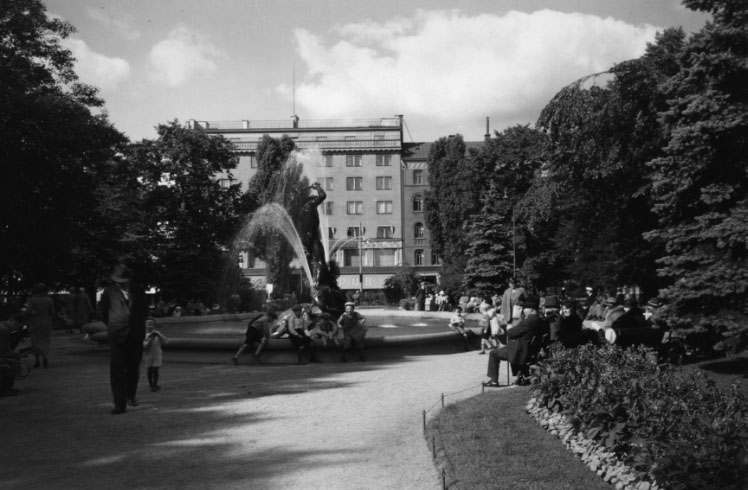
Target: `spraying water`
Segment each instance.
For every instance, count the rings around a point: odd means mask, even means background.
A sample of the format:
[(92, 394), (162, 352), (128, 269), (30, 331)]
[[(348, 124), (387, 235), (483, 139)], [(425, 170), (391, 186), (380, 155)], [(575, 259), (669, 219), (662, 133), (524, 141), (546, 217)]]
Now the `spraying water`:
[(310, 284), (314, 283), (312, 274), (306, 259), (301, 239), (288, 213), (280, 204), (274, 203), (269, 203), (258, 209), (251, 218), (243, 226), (237, 235), (234, 241), (235, 247), (241, 244), (253, 243), (260, 233), (275, 230), (281, 233), (291, 246), (295, 255), (302, 267)]

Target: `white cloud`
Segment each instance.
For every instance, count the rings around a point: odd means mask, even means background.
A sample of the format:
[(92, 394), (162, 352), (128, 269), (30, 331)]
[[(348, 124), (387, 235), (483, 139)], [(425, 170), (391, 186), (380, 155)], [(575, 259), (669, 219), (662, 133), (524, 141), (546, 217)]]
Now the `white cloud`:
[(192, 32), (186, 26), (180, 26), (170, 32), (168, 39), (163, 40), (154, 45), (150, 51), (149, 58), (153, 79), (170, 87), (175, 87), (183, 85), (192, 77), (202, 75), (209, 75), (217, 70), (216, 60), (222, 56), (219, 50), (196, 33)]
[[(531, 13), (509, 12), (504, 15), (486, 14), (471, 16), (453, 11), (418, 11), (412, 19), (399, 18), (380, 24), (369, 22), (339, 26), (334, 33), (336, 40), (328, 44), (317, 34), (301, 29), (295, 32), (300, 57), (306, 64), (309, 77), (296, 87), (297, 104), (308, 112), (309, 117), (369, 117), (404, 113), (408, 119), (428, 118), (429, 122), (458, 128), (489, 115), (499, 124), (534, 123), (541, 109), (559, 89), (580, 77), (605, 70), (614, 64), (643, 54), (646, 42), (653, 40), (657, 28), (653, 26), (634, 26), (618, 20), (590, 15), (542, 10)], [(278, 90), (288, 97), (291, 88), (282, 85)]]
[(68, 38), (60, 41), (62, 45), (71, 51), (76, 59), (75, 70), (82, 82), (95, 86), (105, 91), (116, 89), (123, 80), (127, 79), (130, 75), (130, 66), (128, 62), (122, 58), (108, 57), (92, 50), (83, 40)]
[(132, 27), (130, 16), (123, 16), (118, 14), (112, 15), (102, 7), (100, 8), (88, 8), (86, 12), (89, 17), (110, 28), (119, 35), (125, 39), (131, 41), (138, 39), (142, 34), (136, 29)]

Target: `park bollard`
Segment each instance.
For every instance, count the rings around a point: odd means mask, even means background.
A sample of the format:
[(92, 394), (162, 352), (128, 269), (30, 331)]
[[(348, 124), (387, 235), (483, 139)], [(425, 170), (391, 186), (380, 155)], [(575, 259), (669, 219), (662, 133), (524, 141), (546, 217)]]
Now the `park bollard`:
[(422, 413), (423, 419), (423, 427), (424, 433), (426, 430), (426, 412), (424, 409)]
[(444, 402), (444, 393), (442, 393), (441, 396), (441, 406), (443, 410), (445, 405)]

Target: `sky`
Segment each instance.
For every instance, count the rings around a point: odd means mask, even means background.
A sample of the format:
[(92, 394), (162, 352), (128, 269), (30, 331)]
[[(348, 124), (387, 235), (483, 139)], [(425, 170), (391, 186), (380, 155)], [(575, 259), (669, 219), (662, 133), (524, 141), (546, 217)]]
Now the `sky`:
[(83, 82), (99, 87), (110, 121), (133, 141), (156, 138), (155, 126), (174, 120), (285, 120), (296, 114), (303, 119), (381, 118), (404, 114), (406, 141), (427, 142), (459, 132), (468, 140), (482, 140), (489, 116), (491, 133), (519, 124), (534, 125), (543, 107), (561, 88), (586, 75), (604, 71), (616, 63), (641, 56), (657, 32), (669, 27), (683, 27), (687, 33), (699, 31), (709, 17), (686, 9), (676, 0), (158, 0), (45, 0), (49, 14), (70, 21), (78, 30), (63, 42), (76, 56), (76, 71)]

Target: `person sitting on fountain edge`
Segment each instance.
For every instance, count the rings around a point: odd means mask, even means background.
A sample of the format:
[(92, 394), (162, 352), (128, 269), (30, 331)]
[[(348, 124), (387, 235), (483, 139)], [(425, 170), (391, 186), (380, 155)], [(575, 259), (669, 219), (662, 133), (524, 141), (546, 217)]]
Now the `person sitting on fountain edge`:
[(320, 362), (317, 358), (315, 353), (313, 344), (307, 328), (309, 323), (308, 316), (301, 304), (296, 304), (291, 308), (291, 312), (287, 312), (281, 316), (278, 322), (278, 328), (272, 336), (279, 336), (287, 332), (289, 340), (296, 350), (298, 364), (305, 364), (303, 360), (303, 355), (305, 351), (310, 351), (310, 362)]
[(364, 341), (366, 334), (365, 318), (355, 310), (355, 302), (345, 302), (345, 311), (340, 317), (337, 322), (339, 327), (344, 333), (343, 350), (341, 358), (341, 362), (347, 362), (347, 352), (353, 344), (358, 351), (360, 361), (365, 361), (364, 350)]
[(521, 299), (522, 319), (516, 326), (507, 330), (507, 345), (489, 352), (487, 375), (490, 379), (483, 385), (489, 387), (499, 387), (498, 379), (500, 360), (509, 360), (513, 375), (518, 376), (515, 384), (520, 385), (527, 384), (526, 377), (529, 373), (528, 361), (530, 360), (532, 339), (542, 331), (544, 325), (538, 314), (539, 304), (539, 298), (535, 296), (526, 296)]

